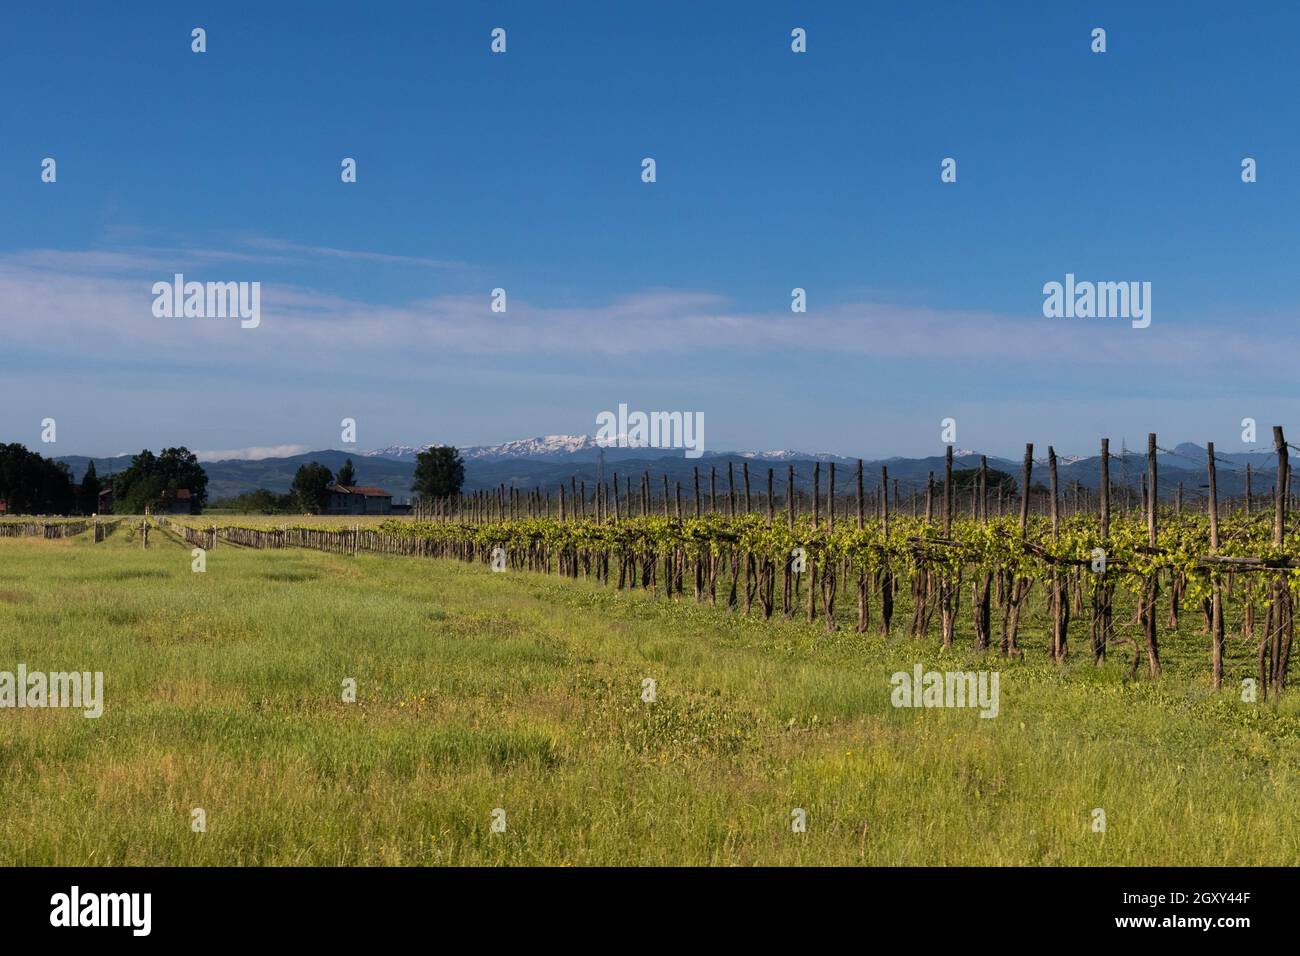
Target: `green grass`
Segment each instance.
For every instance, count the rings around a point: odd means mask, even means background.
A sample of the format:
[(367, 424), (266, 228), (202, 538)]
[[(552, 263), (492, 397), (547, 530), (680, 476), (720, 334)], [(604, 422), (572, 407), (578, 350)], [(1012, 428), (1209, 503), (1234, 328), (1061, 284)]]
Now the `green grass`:
[[(1185, 612), (1180, 634), (1165, 633), (1166, 675), (1128, 681), (1123, 653), (1099, 670), (1087, 662), (1082, 624), (1072, 634), (1075, 659), (1060, 669), (1045, 660), (1046, 627), (1036, 613), (1023, 628), (1024, 662), (973, 655), (965, 606), (958, 649), (943, 656), (934, 640), (822, 632), (818, 624), (748, 619), (714, 608), (566, 580), (439, 561), (221, 547), (208, 554), (206, 574), (191, 573), (189, 549), (159, 531), (144, 552), (135, 531), (125, 526), (105, 542), (0, 539), (0, 670), (99, 670), (105, 673), (105, 713), (96, 721), (69, 710), (0, 710), (0, 864), (877, 864), (1079, 864), (1142, 865), (1293, 864), (1300, 859), (1300, 711), (1295, 690), (1280, 706), (1241, 703), (1238, 681), (1253, 672), (1251, 646), (1231, 636), (1228, 689), (1213, 694), (1199, 616)], [(936, 670), (992, 668), (1001, 672), (1001, 716), (981, 720), (976, 710), (892, 709), (888, 676), (919, 662)], [(645, 677), (658, 681), (657, 704), (639, 699)], [(344, 678), (357, 680), (358, 703), (340, 701)], [(795, 806), (807, 810), (807, 833), (790, 831)], [(205, 809), (207, 833), (191, 832), (190, 812)], [(506, 810), (507, 832), (490, 831), (491, 811)], [(1106, 810), (1106, 833), (1091, 831), (1092, 808)]]

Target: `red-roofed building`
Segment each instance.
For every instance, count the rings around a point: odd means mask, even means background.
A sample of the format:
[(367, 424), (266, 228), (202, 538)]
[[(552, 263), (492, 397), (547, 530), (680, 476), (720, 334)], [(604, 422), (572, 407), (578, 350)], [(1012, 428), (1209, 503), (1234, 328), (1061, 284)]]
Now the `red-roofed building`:
[(386, 515), (391, 513), (392, 494), (383, 489), (371, 486), (346, 486), (335, 484), (327, 485), (328, 496), (324, 513), (335, 515), (356, 515), (371, 514)]
[(195, 501), (189, 489), (181, 488), (171, 494), (165, 495), (161, 509), (163, 513), (187, 515), (193, 514)]

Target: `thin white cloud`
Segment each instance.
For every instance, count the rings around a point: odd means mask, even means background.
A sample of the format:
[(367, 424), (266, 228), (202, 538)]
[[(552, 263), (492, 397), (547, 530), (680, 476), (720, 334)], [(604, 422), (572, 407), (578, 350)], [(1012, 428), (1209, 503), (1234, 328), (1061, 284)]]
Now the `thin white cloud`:
[(300, 444), (285, 444), (273, 446), (257, 446), (233, 449), (213, 450), (197, 450), (193, 452), (200, 461), (207, 462), (229, 460), (240, 460), (251, 461), (272, 458), (290, 457), (307, 453), (312, 450), (309, 446)]
[[(1277, 322), (1236, 321), (1230, 327), (1181, 324), (1176, 316), (1157, 314), (1151, 328), (1136, 330), (1123, 320), (1042, 318), (1038, 295), (1031, 296), (1023, 316), (890, 305), (867, 301), (837, 303), (803, 314), (740, 311), (725, 295), (698, 291), (654, 290), (620, 296), (597, 305), (555, 307), (512, 297), (506, 314), (492, 313), (488, 295), (444, 295), (391, 306), (262, 279), (261, 327), (242, 330), (234, 319), (157, 318), (152, 315), (152, 281), (170, 280), (172, 263), (151, 255), (40, 250), (0, 256), (0, 323), (6, 348), (25, 347), (55, 357), (72, 353), (109, 364), (198, 363), (217, 373), (302, 370), (311, 366), (365, 370), (421, 368), (450, 355), (591, 357), (594, 361), (718, 353), (742, 360), (757, 355), (856, 355), (868, 360), (910, 364), (920, 373), (984, 363), (1004, 374), (1017, 366), (1072, 377), (1081, 369), (1213, 369), (1216, 376), (1285, 368), (1300, 347), (1297, 334), (1279, 332)], [(234, 274), (208, 278), (251, 279), (255, 276)]]
[(322, 257), (363, 262), (395, 264), (442, 269), (457, 269), (466, 268), (466, 264), (462, 262), (421, 257), (310, 245), (269, 238), (256, 237), (245, 240), (246, 244), (254, 248), (309, 257)]

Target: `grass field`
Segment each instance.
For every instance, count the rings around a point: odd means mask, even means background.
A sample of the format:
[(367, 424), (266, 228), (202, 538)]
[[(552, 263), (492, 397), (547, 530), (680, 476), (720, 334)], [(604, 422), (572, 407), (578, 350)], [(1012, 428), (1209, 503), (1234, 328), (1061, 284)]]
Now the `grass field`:
[[(69, 710), (0, 709), (0, 864), (1094, 864), (1139, 865), (1294, 864), (1300, 860), (1300, 712), (1295, 691), (1279, 706), (1241, 703), (1237, 681), (1251, 673), (1251, 647), (1231, 636), (1228, 689), (1212, 694), (1198, 614), (1186, 613), (1180, 634), (1165, 634), (1166, 675), (1128, 682), (1122, 660), (1095, 670), (1083, 649), (1062, 669), (1046, 661), (1044, 629), (1031, 617), (1024, 662), (974, 656), (967, 631), (946, 658), (933, 641), (835, 633), (798, 621), (765, 622), (589, 583), (439, 561), (222, 547), (208, 553), (206, 573), (192, 573), (189, 547), (155, 531), (148, 552), (126, 525), (107, 540), (0, 540), (0, 670), (91, 670), (105, 673), (104, 715), (96, 721)], [(1000, 716), (981, 720), (976, 710), (891, 708), (889, 675), (919, 663), (928, 668), (1000, 670)], [(806, 810), (807, 833), (791, 832), (793, 808)], [(344, 679), (356, 679), (358, 702), (341, 701)], [(657, 702), (640, 700), (646, 677), (657, 681)], [(191, 831), (193, 808), (206, 812), (206, 833)], [(506, 811), (505, 832), (490, 829), (494, 808)], [(1093, 832), (1093, 808), (1106, 811), (1106, 831)]]

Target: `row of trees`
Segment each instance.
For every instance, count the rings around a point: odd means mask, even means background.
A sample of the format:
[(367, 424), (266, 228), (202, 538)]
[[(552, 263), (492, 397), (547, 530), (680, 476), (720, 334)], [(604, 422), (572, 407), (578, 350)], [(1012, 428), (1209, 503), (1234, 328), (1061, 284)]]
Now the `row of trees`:
[[(79, 485), (74, 484), (68, 463), (48, 459), (20, 444), (0, 445), (0, 499), (10, 514), (93, 514), (99, 510), (99, 498), (104, 486), (91, 460)], [(113, 477), (114, 510), (120, 513), (142, 513), (146, 508), (155, 509), (175, 499), (177, 490), (188, 489), (197, 509), (206, 501), (207, 477), (195, 456), (184, 447), (164, 449), (158, 456), (146, 449), (134, 457), (126, 470)]]
[[(91, 460), (79, 486), (74, 484), (68, 464), (48, 459), (20, 444), (0, 445), (0, 497), (9, 513), (43, 514), (94, 513), (99, 510), (99, 496), (104, 487)], [(207, 502), (207, 475), (194, 454), (184, 447), (164, 448), (157, 456), (147, 448), (133, 457), (127, 469), (111, 478), (115, 513), (136, 514), (166, 508), (182, 488), (189, 491), (196, 514)], [(222, 506), (248, 512), (275, 513), (321, 512), (327, 504), (330, 484), (353, 486), (357, 479), (354, 464), (349, 458), (336, 475), (316, 461), (299, 467), (288, 495), (261, 489), (219, 502)], [(419, 453), (411, 491), (426, 497), (444, 497), (459, 494), (464, 483), (464, 463), (455, 447), (435, 447)]]
[(67, 464), (51, 461), (17, 443), (0, 446), (0, 501), (5, 502), (8, 513), (45, 514), (64, 514), (80, 509)]

